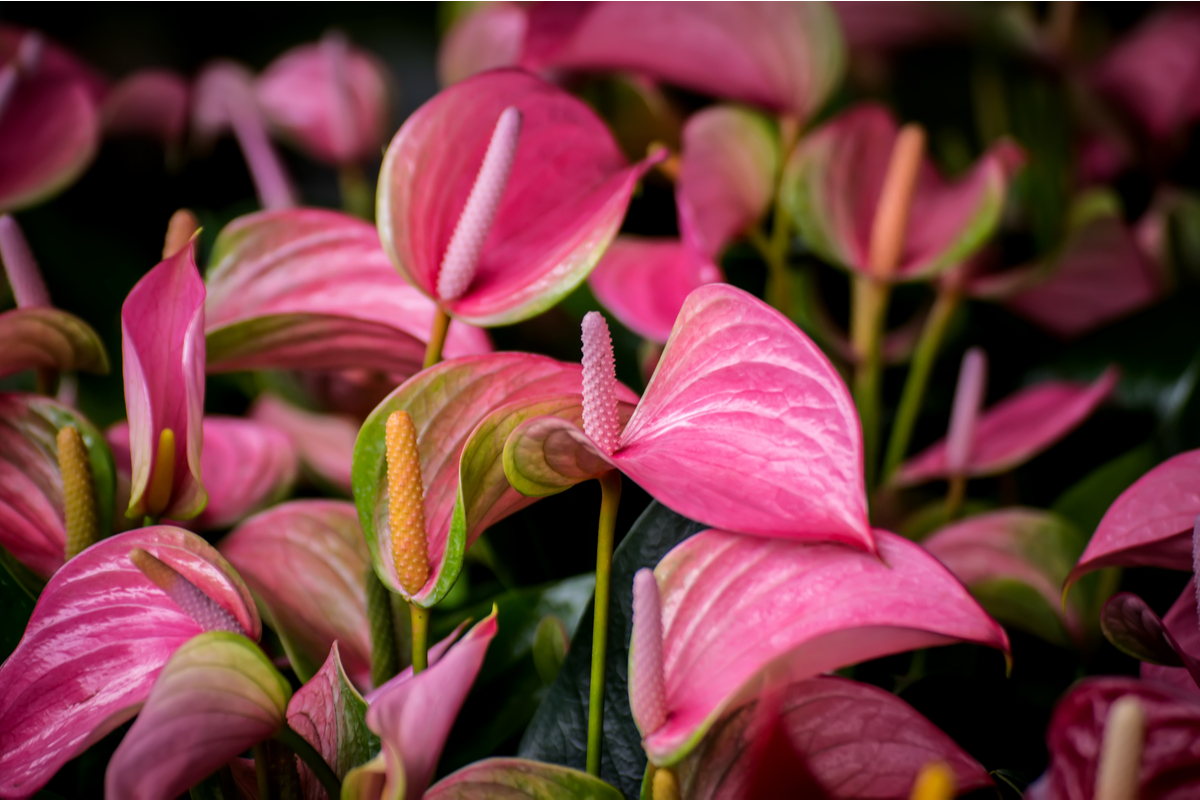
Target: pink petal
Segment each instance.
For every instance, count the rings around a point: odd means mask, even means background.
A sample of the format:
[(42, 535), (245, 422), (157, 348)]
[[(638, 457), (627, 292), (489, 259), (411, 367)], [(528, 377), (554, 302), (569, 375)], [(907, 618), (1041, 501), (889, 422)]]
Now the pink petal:
[(249, 748), (271, 737), (286, 724), (286, 712), (292, 693), (290, 685), (255, 644), (243, 636), (225, 632), (211, 632), (196, 636), (178, 649), (163, 668), (138, 717), (111, 758), (106, 774), (105, 796), (143, 800), (176, 797)]
[(718, 258), (726, 246), (752, 226), (764, 215), (774, 198), (780, 161), (778, 135), (770, 120), (761, 114), (733, 106), (712, 106), (691, 116), (684, 127), (676, 196), (682, 238), (710, 258)]
[(444, 90), (410, 116), (388, 148), (380, 178), (378, 225), (384, 248), (402, 277), (433, 298), (441, 262), (478, 171), (497, 119), (505, 108), (516, 107), (523, 115), (518, 148), (501, 204), (486, 240), (474, 279), (462, 297), (443, 304), (455, 317), (471, 324), (491, 326), (521, 321), (551, 307), (583, 281), (617, 231), (635, 185), (650, 161), (628, 166), (602, 121), (582, 102), (548, 83), (520, 71), (504, 70), (479, 75)]
[(255, 94), (267, 120), (277, 132), (315, 159), (335, 165), (359, 162), (377, 158), (385, 142), (390, 113), (389, 78), (386, 67), (369, 51), (350, 45), (341, 34), (330, 33), (317, 42), (293, 48), (271, 62), (255, 82)]
[(1200, 450), (1192, 450), (1173, 457), (1148, 472), (1122, 493), (1107, 511), (1069, 578), (1071, 583), (1086, 573), (1108, 566), (1152, 566), (1192, 571), (1192, 531), (1200, 506)]
[(0, 341), (5, 342), (0, 354), (0, 377), (35, 368), (43, 368), (63, 372), (79, 371), (106, 374), (109, 370), (109, 363), (103, 342), (91, 326), (72, 314), (52, 307), (44, 306), (14, 309), (0, 314)]
[(652, 342), (665, 343), (688, 294), (701, 285), (722, 280), (723, 276), (719, 267), (683, 242), (672, 239), (650, 239), (632, 236), (618, 236), (608, 248), (587, 281), (598, 301), (624, 325)]
[(1169, 684), (1200, 699), (1200, 687), (1192, 676), (1192, 672), (1197, 672), (1197, 661), (1200, 657), (1200, 618), (1197, 611), (1197, 597), (1194, 577), (1185, 587), (1177, 600), (1163, 617), (1161, 622), (1184, 663), (1191, 661), (1190, 668), (1166, 666), (1145, 662), (1141, 665), (1141, 677), (1145, 680)]
[[(413, 598), (423, 605), (439, 601), (458, 578), (463, 553), (485, 528), (525, 504), (508, 489), (499, 458), (504, 439), (484, 436), (479, 442), (482, 464), (461, 460), (469, 439), (486, 417), (505, 408), (505, 416), (521, 403), (555, 400), (569, 395), (578, 404), (582, 386), (580, 366), (525, 353), (498, 353), (454, 359), (425, 370), (398, 387), (368, 418), (362, 427), (355, 450), (355, 501), (377, 573), (393, 591), (402, 591), (394, 570), (387, 518), (384, 427), (391, 412), (404, 408), (412, 417), (417, 430), (425, 494), (425, 516), (428, 535), (431, 573), (424, 589)], [(501, 498), (476, 504), (473, 499), (463, 499), (480, 518), (466, 517), (466, 508), (459, 506), (460, 479), (473, 484), (473, 497), (494, 497), (490, 492), (501, 491)], [(621, 386), (620, 400), (635, 403), (636, 395)]]
[(134, 73), (119, 82), (106, 97), (103, 108), (103, 127), (106, 135), (127, 135), (144, 136), (158, 140), (169, 146), (181, 142), (186, 130), (191, 90), (186, 79), (177, 73), (162, 69), (146, 69)]
[(0, 792), (7, 796), (26, 796), (44, 785), (63, 764), (137, 713), (164, 664), (180, 645), (204, 630), (130, 561), (130, 550), (141, 547), (179, 572), (235, 618), (257, 640), (262, 629), (250, 592), (219, 553), (195, 534), (171, 527), (153, 526), (110, 537), (78, 554), (53, 576), (40, 597), (20, 645), (0, 668)]
[(203, 420), (204, 446), (201, 462), (210, 501), (195, 523), (200, 529), (217, 529), (226, 528), (286, 495), (295, 483), (299, 465), (297, 453), (286, 433), (272, 426), (251, 420), (232, 417), (208, 416)]
[[(1090, 385), (1061, 381), (1048, 381), (1020, 391), (991, 407), (979, 418), (966, 471), (969, 477), (989, 476), (1005, 472), (1019, 466), (1050, 447), (1087, 419), (1115, 388), (1119, 377), (1117, 371), (1111, 367)], [(894, 481), (897, 486), (909, 486), (950, 475), (945, 440), (941, 440), (898, 467)]]
[(122, 306), (122, 348), (126, 407), (129, 420), (132, 461), (131, 513), (145, 514), (145, 496), (155, 468), (161, 431), (170, 427), (176, 442), (173, 486), (170, 499), (161, 516), (174, 519), (190, 519), (204, 509), (207, 498), (201, 479), (202, 422), (205, 360), (204, 323), (205, 289), (188, 246), (159, 264), (137, 283)]
[[(800, 233), (816, 253), (840, 266), (859, 272), (867, 272), (871, 231), (891, 152), (899, 128), (887, 109), (868, 103), (847, 111), (807, 136), (793, 152), (785, 168), (783, 200)], [(923, 165), (913, 198), (910, 221), (901, 258), (896, 274), (898, 280), (920, 280), (964, 263), (989, 238), (999, 222), (1009, 179), (1024, 158), (1010, 142), (1002, 141), (989, 149), (966, 175), (951, 183), (945, 181), (928, 161)]]
[[(206, 327), (210, 372), (272, 368), (313, 370), (355, 367), (411, 375), (420, 370), (436, 306), (397, 275), (379, 244), (378, 234), (370, 224), (341, 213), (313, 208), (262, 212), (238, 218), (223, 229), (214, 246), (207, 281)], [(453, 323), (444, 350), (447, 357), (486, 352), (491, 346), (482, 330)]]
[(336, 642), (340, 647), (342, 662), (357, 687), (370, 686), (370, 638), (364, 580), (370, 565), (367, 547), (352, 503), (327, 500), (297, 500), (282, 504), (245, 521), (220, 543), (221, 552), (237, 568), (265, 610), (269, 623), (282, 638), (297, 674), (306, 679), (313, 674)]
[(766, 536), (840, 541), (869, 550), (873, 547), (867, 516), (859, 419), (841, 377), (814, 343), (783, 315), (742, 290), (722, 283), (699, 288), (689, 296), (641, 402), (624, 430), (613, 462), (649, 493), (679, 513), (709, 525)]
[(442, 38), (438, 52), (437, 69), (440, 86), (446, 87), (479, 73), (498, 68), (513, 66), (519, 62), (527, 23), (525, 9), (513, 3), (495, 2), (464, 11)]
[(849, 46), (853, 50), (886, 51), (935, 41), (961, 38), (970, 32), (970, 20), (956, 8), (947, 8), (945, 3), (929, 2), (848, 2), (843, 1), (832, 3)]
[(491, 615), (477, 624), (435, 662), (431, 659), (428, 669), (417, 675), (389, 682), (384, 689), (372, 697), (367, 714), (367, 725), (382, 739), (385, 761), (400, 765), (407, 800), (419, 800), (431, 781), (450, 729), (481, 667), (489, 645), (498, 630), (494, 610)]
[[(894, 694), (869, 685), (835, 677), (817, 677), (784, 687), (779, 711), (785, 732), (804, 760), (813, 777), (832, 798), (907, 798), (919, 770), (931, 761), (945, 762), (956, 776), (957, 791), (965, 793), (993, 785), (987, 771), (943, 732)], [(734, 800), (752, 796), (745, 793), (754, 776), (749, 772), (753, 761), (746, 755), (765, 733), (766, 719), (755, 713), (757, 704), (749, 704), (731, 712), (712, 735), (679, 768), (683, 795), (694, 800)]]
[(305, 468), (347, 495), (351, 492), (351, 467), (354, 444), (359, 430), (359, 423), (351, 417), (334, 414), (320, 414), (303, 410), (273, 395), (264, 393), (256, 399), (249, 412), (250, 418), (275, 427), (287, 434)]
[(563, 766), (516, 758), (489, 758), (469, 765), (442, 779), (423, 795), (423, 800), (485, 800), (501, 795), (512, 800), (552, 798), (556, 800), (621, 800), (622, 794), (613, 787), (586, 773)]
[[(763, 672), (770, 664), (770, 683), (791, 682), (861, 661), (907, 650), (966, 640), (1009, 651), (1007, 637), (949, 572), (917, 545), (886, 531), (875, 531), (878, 556), (838, 544), (797, 542), (709, 530), (695, 535), (671, 551), (654, 570), (663, 598), (664, 662), (668, 722), (656, 731), (644, 731), (644, 747), (653, 763), (673, 764), (693, 749), (716, 720), (728, 709), (762, 687)], [(763, 635), (747, 635), (748, 626)]]
[(531, 7), (522, 65), (535, 69), (546, 68), (637, 72), (708, 95), (751, 103), (808, 119), (839, 84), (845, 60), (844, 47), (832, 9), (817, 4), (651, 3), (538, 4)]

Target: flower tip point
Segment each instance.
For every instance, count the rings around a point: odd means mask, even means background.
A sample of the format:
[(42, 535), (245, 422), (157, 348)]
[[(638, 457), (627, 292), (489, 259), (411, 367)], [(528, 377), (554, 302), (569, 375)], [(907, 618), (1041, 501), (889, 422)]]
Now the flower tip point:
[(987, 364), (986, 354), (981, 348), (973, 347), (964, 354), (954, 397), (946, 445), (946, 459), (948, 471), (953, 475), (965, 474), (971, 454), (976, 425), (986, 392)]
[(644, 568), (635, 573), (633, 587), (633, 627), (629, 686), (631, 710), (640, 730), (646, 735), (660, 728), (667, 719), (662, 647), (663, 641), (661, 602), (658, 583), (651, 569)]
[(185, 247), (191, 243), (200, 230), (199, 222), (193, 213), (184, 207), (175, 211), (169, 221), (163, 247), (163, 258), (166, 259), (177, 254)]
[(65, 559), (69, 560), (99, 540), (99, 522), (96, 494), (87, 449), (79, 432), (72, 424), (59, 429), (56, 438), (57, 456), (62, 478), (66, 532)]
[(388, 517), (395, 570), (400, 585), (409, 596), (415, 595), (423, 588), (429, 576), (430, 568), (424, 510), (424, 491), (418, 449), (417, 433), (411, 417), (405, 410), (396, 410), (387, 419), (385, 433), (388, 496)]
[(917, 774), (911, 794), (911, 800), (952, 800), (956, 791), (956, 782), (954, 773), (946, 763), (939, 761), (926, 763)]

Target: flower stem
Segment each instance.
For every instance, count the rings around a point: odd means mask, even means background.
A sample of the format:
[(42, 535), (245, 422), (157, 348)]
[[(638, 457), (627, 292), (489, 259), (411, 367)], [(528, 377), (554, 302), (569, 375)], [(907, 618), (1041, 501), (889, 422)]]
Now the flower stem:
[(867, 489), (874, 487), (881, 430), (881, 383), (882, 375), (881, 342), (890, 294), (890, 284), (868, 276), (858, 275), (854, 277), (852, 307), (852, 341), (858, 360), (854, 376), (853, 395), (862, 424)]
[(331, 798), (339, 798), (341, 794), (341, 782), (334, 771), (312, 745), (289, 726), (285, 724), (283, 728), (273, 736), (276, 740), (286, 745), (299, 756), (315, 775)]
[(882, 482), (886, 484), (907, 453), (913, 428), (922, 406), (930, 375), (950, 320), (960, 301), (960, 294), (957, 289), (943, 286), (939, 290), (934, 304), (926, 321), (912, 359), (888, 443), (882, 473)]
[(412, 663), (414, 675), (428, 668), (428, 631), (430, 614), (429, 610), (412, 603), (410, 603), (412, 624)]
[(442, 352), (450, 323), (450, 317), (439, 305), (436, 310), (424, 359), (424, 368), (428, 368), (442, 361)]
[(944, 522), (948, 524), (956, 520), (961, 510), (963, 501), (965, 497), (966, 476), (961, 474), (949, 476), (947, 493), (945, 501)]
[(587, 772), (599, 777), (603, 727), (603, 706), (605, 687), (605, 675), (612, 558), (615, 525), (621, 490), (621, 474), (615, 470), (610, 470), (599, 478), (602, 494), (598, 534), (595, 595), (589, 709), (587, 757)]
[(258, 795), (261, 800), (272, 800), (272, 783), (270, 778), (269, 765), (265, 741), (252, 746), (252, 754), (255, 767)]
[(368, 568), (366, 578), (366, 594), (371, 646), (371, 678), (373, 686), (378, 687), (396, 675), (399, 670), (398, 652), (391, 606), (390, 593), (380, 580), (373, 568)]
[(341, 166), (338, 171), (338, 179), (343, 211), (354, 216), (370, 221), (374, 221), (374, 198), (361, 166), (354, 163), (349, 163)]

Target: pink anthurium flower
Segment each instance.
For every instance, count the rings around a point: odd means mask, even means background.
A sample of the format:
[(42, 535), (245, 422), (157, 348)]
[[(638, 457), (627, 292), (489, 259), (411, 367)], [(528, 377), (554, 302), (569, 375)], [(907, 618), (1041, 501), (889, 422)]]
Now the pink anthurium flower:
[[(299, 467), (298, 455), (288, 435), (270, 424), (234, 417), (208, 416), (203, 419), (203, 448), (201, 456), (201, 472), (204, 477), (208, 501), (204, 511), (187, 524), (202, 531), (227, 528), (249, 515), (287, 495), (295, 482)], [(116, 459), (118, 471), (131, 475), (130, 427), (125, 423), (116, 423), (106, 431), (106, 437)]]
[(845, 62), (844, 46), (832, 8), (819, 4), (668, 3), (654, 2), (633, 4), (601, 2), (567, 6), (545, 3), (530, 7), (521, 65), (531, 69), (602, 71), (631, 71), (712, 96), (750, 103), (806, 120), (813, 115), (839, 83)]
[(357, 420), (341, 414), (321, 414), (304, 410), (268, 393), (263, 393), (255, 400), (248, 414), (249, 418), (281, 430), (288, 436), (297, 452), (304, 468), (319, 480), (348, 495), (352, 492), (351, 471), (354, 445), (360, 426)]
[(187, 129), (191, 89), (188, 80), (177, 73), (163, 69), (145, 69), (133, 73), (116, 84), (105, 98), (103, 109), (103, 126), (105, 134), (111, 136), (143, 136), (159, 141), (169, 148), (178, 147)]
[(364, 579), (371, 562), (354, 507), (350, 502), (323, 500), (295, 500), (280, 505), (247, 519), (220, 543), (221, 553), (233, 564), (256, 595), (271, 627), (279, 634), (296, 674), (306, 681), (314, 675), (333, 644), (340, 644), (341, 663), (356, 687), (370, 687), (370, 635)]
[(47, 578), (63, 566), (68, 540), (63, 481), (55, 439), (60, 428), (73, 425), (79, 432), (86, 448), (95, 494), (99, 533), (105, 535), (112, 527), (116, 472), (112, 456), (101, 433), (77, 411), (44, 396), (0, 392), (0, 545), (18, 561), (40, 577)]
[(142, 278), (126, 298), (121, 312), (123, 366), (131, 461), (131, 496), (128, 515), (187, 520), (201, 513), (208, 498), (201, 481), (202, 422), (205, 360), (204, 317), (205, 290), (189, 245), (164, 260)]
[(582, 400), (584, 425), (556, 416), (533, 417), (517, 425), (504, 446), (504, 470), (514, 489), (529, 496), (545, 496), (617, 468), (674, 511), (707, 524), (764, 536), (842, 542), (870, 552), (875, 545), (867, 519), (860, 425), (842, 378), (815, 345), (783, 315), (742, 290), (723, 284), (713, 284), (696, 289), (685, 302), (651, 381), (628, 423), (622, 426), (610, 385), (616, 381), (600, 370), (612, 361), (606, 326), (599, 314), (584, 320), (585, 359), (585, 389)]
[[(859, 274), (872, 274), (869, 260), (872, 231), (891, 152), (899, 129), (889, 112), (881, 106), (867, 104), (848, 110), (805, 137), (792, 153), (784, 169), (782, 200), (797, 229), (815, 252), (832, 263)], [(902, 252), (893, 275), (896, 281), (924, 280), (966, 262), (987, 240), (999, 224), (1009, 180), (1024, 158), (1011, 142), (1002, 141), (987, 151), (966, 176), (951, 184), (945, 181), (929, 161), (922, 164), (918, 175)]]
[(616, 233), (638, 180), (651, 161), (628, 166), (603, 122), (583, 102), (531, 75), (511, 69), (481, 74), (444, 90), (410, 116), (388, 147), (379, 180), (377, 225), (384, 248), (399, 274), (455, 318), (475, 325), (494, 326), (520, 321), (548, 309), (583, 281)]
[(1048, 448), (1084, 421), (1112, 392), (1118, 381), (1118, 371), (1110, 367), (1090, 385), (1064, 381), (1047, 381), (1020, 391), (980, 413), (978, 409), (983, 396), (979, 387), (985, 376), (985, 365), (967, 371), (969, 376), (956, 398), (949, 435), (899, 466), (891, 482), (898, 486), (911, 486), (931, 480), (959, 475), (972, 478), (994, 475), (1016, 468)]
[(102, 81), (88, 68), (59, 46), (45, 40), (39, 32), (7, 24), (0, 26), (0, 211), (14, 210), (34, 205), (56, 194), (77, 179), (91, 162), (98, 148), (100, 137), (99, 101), (104, 89)]
[[(641, 570), (634, 580), (634, 618), (629, 660), (630, 705), (651, 762), (659, 766), (674, 766), (696, 748), (716, 720), (762, 686), (787, 684), (860, 661), (917, 648), (967, 640), (1009, 651), (1004, 630), (982, 610), (961, 584), (923, 548), (887, 531), (874, 531), (877, 554), (838, 544), (780, 540), (707, 529), (677, 546), (653, 570)], [(746, 635), (751, 623), (771, 636)]]
[(277, 134), (317, 160), (334, 165), (358, 163), (377, 158), (385, 142), (389, 121), (389, 88), (386, 68), (374, 55), (349, 43), (344, 35), (336, 31), (325, 34), (320, 41), (292, 48), (270, 63), (255, 82), (254, 92), (265, 118)]
[[(436, 306), (397, 275), (380, 245), (374, 226), (342, 213), (313, 209), (262, 212), (238, 218), (223, 229), (214, 244), (207, 280), (206, 327), (209, 371), (279, 368), (313, 370), (358, 368), (383, 371), (402, 379), (420, 370)], [(462, 323), (451, 323), (444, 351), (448, 357), (485, 352), (491, 348), (486, 333)]]
[(73, 315), (53, 307), (36, 262), (16, 220), (7, 213), (0, 217), (0, 262), (18, 308), (0, 313), (0, 377), (33, 368), (65, 372), (82, 371), (105, 374), (110, 368), (103, 341), (87, 323)]
[[(1141, 676), (1144, 680), (1166, 683), (1193, 694), (1200, 700), (1200, 617), (1197, 610), (1197, 597), (1194, 578), (1185, 587), (1176, 601), (1160, 621), (1163, 637), (1174, 652), (1176, 659), (1142, 659)], [(1153, 614), (1142, 604), (1139, 615), (1142, 620)]]
[[(908, 798), (918, 771), (935, 760), (949, 766), (955, 777), (957, 789), (963, 793), (993, 785), (987, 771), (950, 738), (896, 695), (869, 685), (831, 676), (806, 679), (772, 691), (779, 693), (777, 715), (785, 735), (802, 758), (812, 778), (830, 798)], [(688, 800), (729, 800), (757, 796), (747, 792), (755, 777), (752, 747), (766, 735), (770, 718), (757, 712), (764, 701), (759, 698), (727, 713), (698, 748), (677, 767), (681, 798)]]
[(463, 11), (443, 37), (438, 49), (437, 68), (439, 83), (444, 87), (489, 70), (517, 65), (520, 59), (527, 23), (525, 9), (519, 4), (507, 2), (493, 2)]
[(154, 526), (110, 537), (85, 550), (53, 575), (41, 595), (21, 643), (0, 668), (0, 797), (25, 797), (39, 790), (65, 762), (136, 714), (165, 663), (182, 644), (207, 630), (241, 631), (257, 641), (262, 629), (250, 591), (217, 551), (193, 533), (165, 526)]

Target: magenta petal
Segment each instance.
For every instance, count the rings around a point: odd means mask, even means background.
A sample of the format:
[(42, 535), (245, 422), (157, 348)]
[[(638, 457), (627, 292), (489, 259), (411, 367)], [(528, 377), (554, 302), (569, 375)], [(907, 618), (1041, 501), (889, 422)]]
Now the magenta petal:
[(482, 249), (478, 270), (463, 295), (443, 305), (458, 319), (481, 326), (503, 325), (526, 319), (554, 305), (586, 278), (620, 225), (634, 187), (650, 161), (628, 166), (603, 122), (582, 101), (529, 74), (509, 69), (481, 74), (444, 90), (410, 116), (388, 148), (381, 173), (378, 197), (378, 227), (383, 246), (400, 274), (429, 297), (435, 297), (438, 271), (502, 110), (515, 106), (523, 115), (517, 149), (503, 198)]
[[(695, 535), (671, 551), (654, 570), (662, 596), (667, 724), (654, 731), (643, 731), (645, 750), (654, 764), (671, 765), (688, 754), (725, 710), (761, 689), (763, 670), (769, 667), (770, 683), (791, 682), (864, 660), (917, 648), (968, 641), (1008, 650), (1007, 636), (947, 570), (917, 545), (886, 531), (874, 531), (879, 556), (837, 544), (796, 542), (709, 530)], [(747, 635), (747, 625), (771, 635)]]
[(587, 281), (598, 301), (624, 325), (648, 340), (659, 343), (666, 342), (677, 317), (688, 295), (695, 289), (705, 284), (722, 280), (721, 268), (682, 241), (671, 239), (651, 239), (632, 236), (618, 236), (609, 247)]
[(619, 800), (622, 796), (620, 792), (598, 778), (568, 767), (517, 758), (489, 758), (469, 765), (442, 779), (423, 795), (423, 800), (487, 800), (500, 796), (512, 800)]
[[(414, 676), (393, 680), (372, 696), (367, 714), (367, 725), (382, 739), (384, 760), (400, 768), (394, 771), (402, 775), (406, 800), (419, 800), (431, 781), (450, 729), (481, 667), (489, 645), (497, 630), (495, 610), (491, 615), (477, 624), (435, 662), (431, 657), (428, 669)], [(389, 773), (389, 789), (385, 789), (384, 797), (396, 789)]]
[(525, 9), (512, 2), (493, 2), (464, 11), (443, 37), (438, 49), (437, 68), (439, 83), (445, 87), (487, 70), (517, 65), (520, 58), (527, 24)]
[[(397, 276), (380, 245), (378, 234), (370, 224), (338, 212), (311, 209), (260, 212), (238, 218), (223, 229), (215, 242), (207, 278), (206, 328), (210, 371), (277, 368), (306, 370), (360, 368), (410, 375), (420, 370), (437, 306)], [(468, 325), (452, 324), (443, 352), (449, 357), (485, 352), (491, 348), (486, 334)]]
[(130, 135), (150, 137), (170, 146), (180, 143), (186, 130), (191, 89), (186, 79), (177, 73), (162, 69), (148, 69), (136, 72), (119, 82), (106, 96), (103, 108), (103, 122), (106, 135)]
[(358, 422), (349, 416), (337, 414), (320, 414), (304, 410), (273, 395), (264, 393), (257, 398), (249, 412), (250, 418), (275, 427), (288, 436), (304, 467), (320, 479), (348, 495), (351, 491), (351, 468), (354, 444), (360, 427)]
[[(1114, 389), (1119, 377), (1114, 368), (1109, 368), (1090, 385), (1061, 381), (1048, 381), (1018, 392), (986, 410), (977, 422), (966, 473), (971, 478), (998, 474), (1019, 466), (1050, 447), (1089, 417)], [(897, 470), (894, 481), (897, 486), (909, 486), (950, 475), (945, 440), (941, 440), (903, 464)]]
[(136, 547), (147, 551), (184, 576), (232, 616), (256, 640), (261, 634), (261, 624), (248, 588), (218, 552), (192, 532), (157, 525), (114, 536), (88, 548), (55, 573), (41, 595), (21, 643), (0, 669), (0, 794), (19, 797), (34, 792), (48, 781), (62, 764), (136, 714), (164, 664), (179, 646), (204, 630), (130, 561), (130, 551)]
[(1185, 587), (1176, 601), (1162, 619), (1162, 624), (1172, 641), (1174, 648), (1189, 668), (1166, 666), (1145, 662), (1141, 667), (1141, 677), (1146, 680), (1166, 683), (1193, 695), (1200, 701), (1200, 688), (1192, 674), (1197, 672), (1197, 661), (1200, 657), (1200, 619), (1198, 615), (1195, 582), (1194, 577)]
[(165, 665), (136, 720), (113, 755), (106, 772), (106, 797), (153, 800), (178, 796), (247, 749), (271, 737), (287, 723), (285, 715), (292, 692), (288, 681), (277, 671), (256, 644), (242, 635), (225, 632), (208, 632), (195, 637), (179, 648)]
[[(1142, 666), (1152, 665), (1167, 673), (1165, 683), (1175, 683), (1177, 673), (1182, 671), (1193, 689), (1200, 678), (1200, 661), (1187, 652), (1156, 613), (1138, 596), (1128, 592), (1122, 592), (1113, 596), (1104, 606), (1101, 616), (1101, 623), (1105, 636), (1117, 649), (1144, 662)], [(1196, 595), (1193, 584), (1181, 599), (1190, 603), (1193, 609), (1189, 621), (1195, 622)], [(1193, 647), (1200, 636), (1193, 625), (1193, 632), (1189, 637)], [(1177, 611), (1178, 601), (1171, 611)]]
[(697, 288), (688, 298), (645, 393), (623, 433), (612, 461), (626, 474), (671, 509), (708, 525), (766, 536), (840, 541), (869, 551), (873, 546), (867, 515), (860, 425), (853, 403), (840, 376), (816, 345), (782, 314), (742, 290), (722, 283)]
[(0, 314), (0, 340), (5, 344), (0, 353), (0, 378), (27, 369), (41, 368), (65, 372), (78, 371), (105, 374), (109, 371), (109, 362), (102, 340), (90, 325), (70, 313), (52, 307), (44, 306), (13, 309)]
[[(993, 785), (986, 769), (927, 719), (894, 694), (869, 685), (835, 677), (819, 677), (791, 684), (782, 690), (779, 710), (783, 727), (814, 778), (832, 798), (907, 798), (920, 768), (937, 760), (948, 765), (955, 775), (957, 791), (964, 793)], [(752, 796), (746, 793), (753, 780), (752, 761), (747, 755), (764, 734), (769, 720), (755, 714), (756, 704), (749, 704), (730, 713), (679, 770), (682, 796), (695, 800), (734, 800)]]
[(681, 236), (709, 258), (718, 258), (726, 246), (753, 225), (765, 214), (775, 194), (780, 158), (777, 131), (768, 118), (749, 110), (730, 106), (713, 106), (691, 116), (684, 127), (676, 194)]
[(174, 480), (166, 509), (154, 509), (158, 515), (174, 519), (190, 519), (202, 511), (208, 499), (201, 481), (202, 422), (205, 360), (204, 321), (205, 289), (189, 246), (159, 264), (137, 283), (126, 299), (121, 311), (124, 382), (132, 461), (130, 514), (137, 516), (147, 513), (145, 498), (156, 464), (161, 431), (170, 427), (175, 437)]
[(1200, 450), (1192, 450), (1173, 457), (1152, 469), (1121, 494), (1105, 514), (1069, 579), (1072, 582), (1087, 573), (1106, 566), (1153, 566), (1192, 571), (1192, 534), (1200, 506)]
[(236, 567), (258, 599), (270, 624), (280, 636), (296, 673), (305, 681), (314, 674), (334, 643), (340, 644), (342, 664), (357, 687), (370, 686), (370, 639), (364, 579), (370, 566), (369, 556), (353, 504), (347, 502), (324, 500), (297, 500), (282, 504), (245, 521), (220, 543), (221, 552)]
[(272, 426), (251, 420), (232, 417), (211, 416), (203, 418), (204, 448), (201, 462), (210, 501), (195, 523), (202, 529), (226, 528), (286, 495), (295, 482), (299, 467), (297, 454), (288, 436), (282, 431)]
[(269, 124), (280, 134), (315, 159), (336, 165), (377, 159), (385, 141), (389, 119), (389, 87), (386, 67), (370, 52), (349, 44), (341, 34), (329, 33), (318, 42), (293, 48), (271, 62), (255, 82), (255, 95)]
[(531, 7), (522, 65), (535, 69), (545, 68), (636, 72), (716, 97), (743, 101), (808, 119), (840, 82), (845, 61), (844, 45), (833, 10), (822, 4), (755, 4), (728, 2), (634, 3), (601, 2), (571, 4), (543, 3)]

